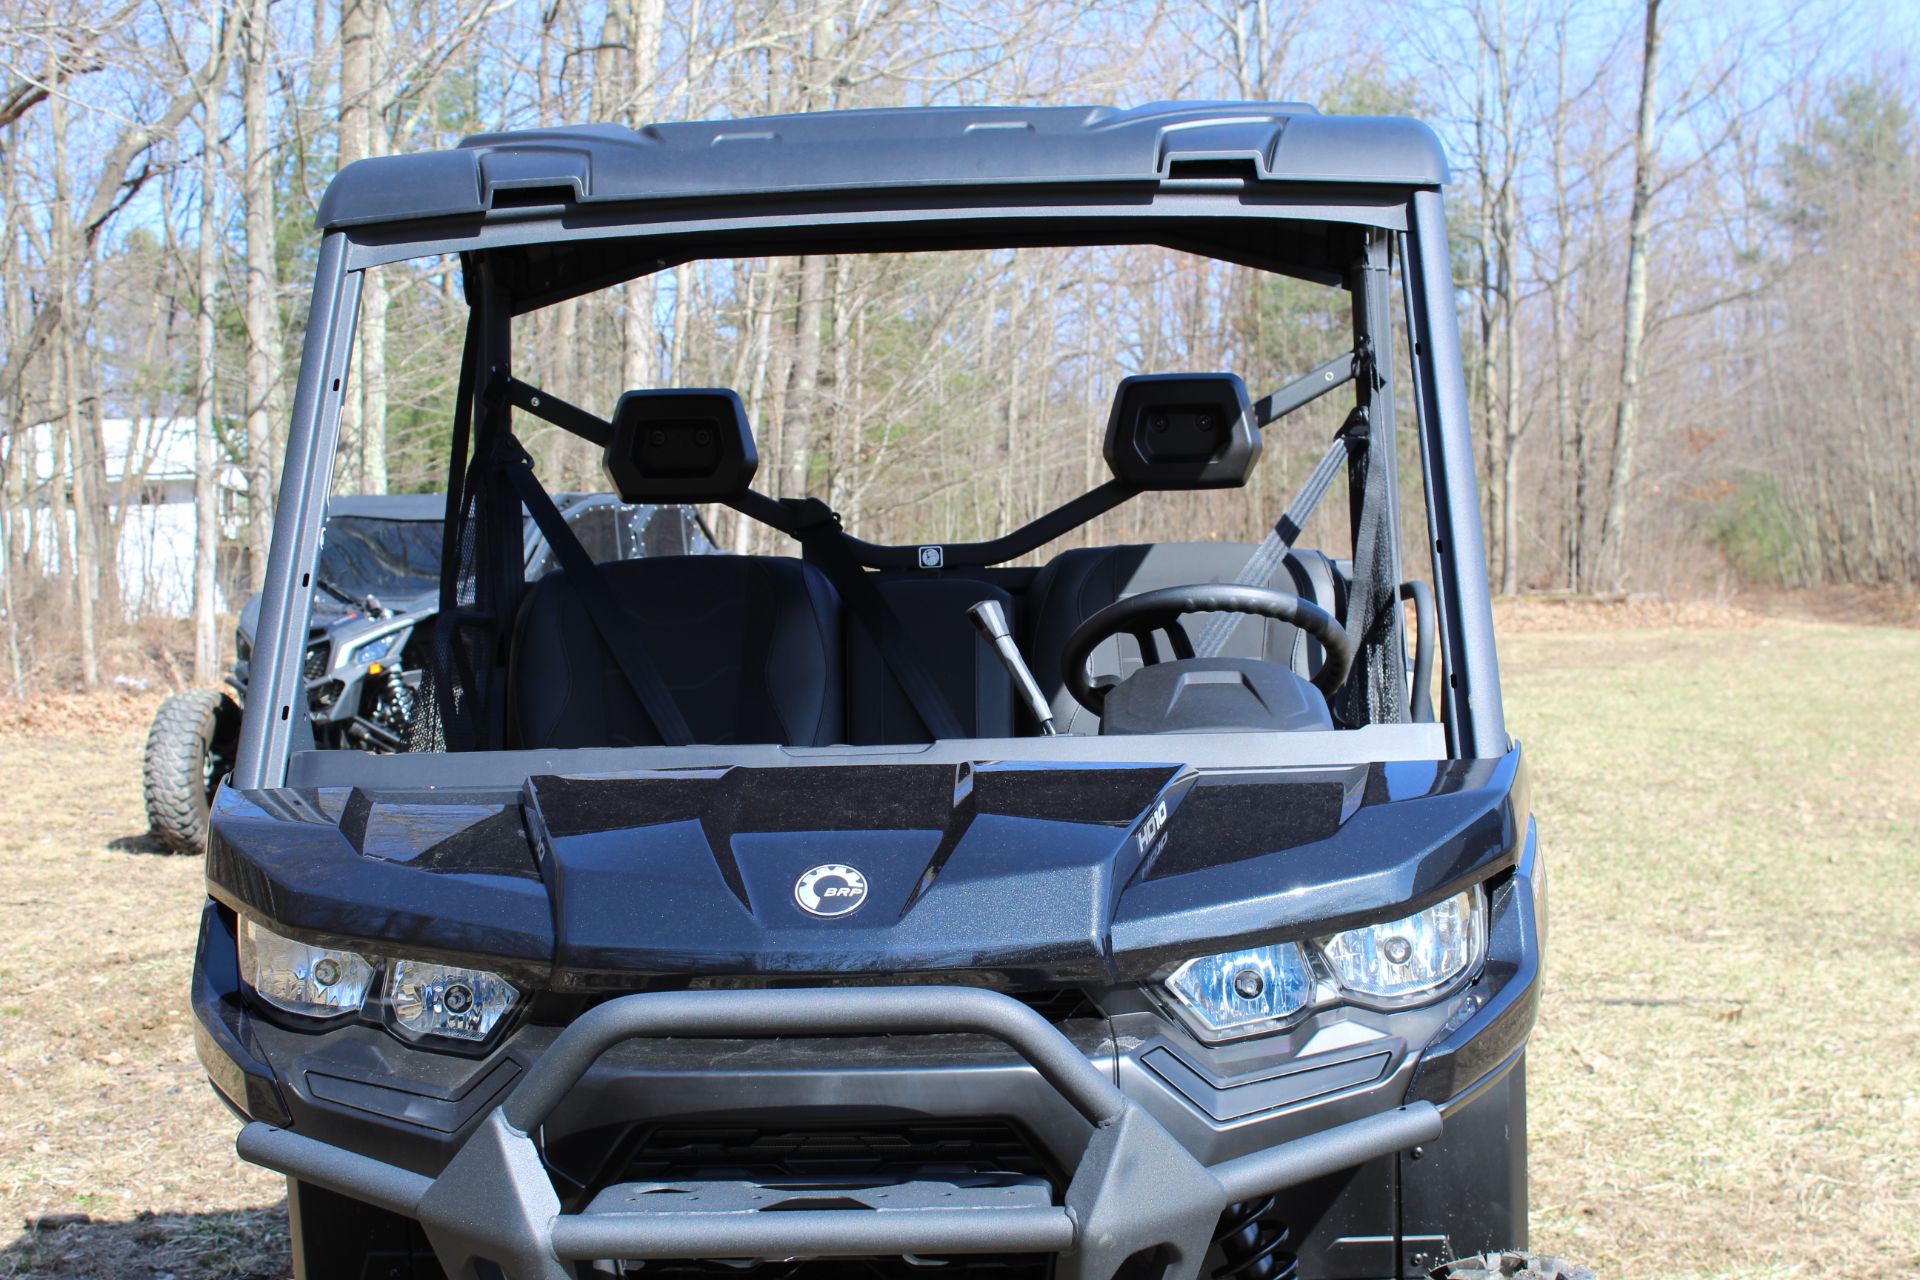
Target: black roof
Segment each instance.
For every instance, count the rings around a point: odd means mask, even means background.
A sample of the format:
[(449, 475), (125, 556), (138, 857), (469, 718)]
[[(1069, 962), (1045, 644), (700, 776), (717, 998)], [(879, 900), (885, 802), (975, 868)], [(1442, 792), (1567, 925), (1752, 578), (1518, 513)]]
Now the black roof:
[(1156, 104), (1127, 110), (1106, 107), (886, 109), (650, 125), (640, 130), (609, 124), (477, 135), (453, 150), (365, 159), (339, 172), (319, 204), (317, 223), (323, 230), (444, 217), (474, 218), (500, 207), (942, 187), (991, 187), (1139, 183), (1225, 171), (1274, 183), (1435, 187), (1447, 179), (1444, 152), (1430, 128), (1411, 119), (1323, 116), (1309, 106), (1285, 103)]

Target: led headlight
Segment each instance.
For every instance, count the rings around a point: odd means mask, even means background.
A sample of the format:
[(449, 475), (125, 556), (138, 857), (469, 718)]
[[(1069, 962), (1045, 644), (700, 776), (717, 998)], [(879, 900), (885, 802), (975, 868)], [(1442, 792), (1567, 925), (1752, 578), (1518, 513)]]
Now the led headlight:
[(1298, 943), (1285, 943), (1197, 958), (1182, 964), (1166, 981), (1166, 987), (1204, 1035), (1241, 1032), (1283, 1020), (1305, 1007), (1312, 997), (1313, 975)]
[(1477, 886), (1402, 919), (1338, 933), (1316, 941), (1332, 977), (1349, 993), (1385, 1003), (1411, 1003), (1458, 979), (1482, 955), (1485, 939), (1485, 907), (1483, 890)]
[(351, 652), (348, 665), (360, 665), (386, 661), (401, 648), (409, 629), (403, 628), (358, 645)]
[(519, 996), (516, 987), (490, 972), (412, 960), (398, 960), (390, 964), (386, 988), (388, 1002), (395, 1024), (411, 1035), (441, 1037), (475, 1042), (485, 1040), (504, 1015), (510, 1011)]
[(247, 918), (241, 917), (238, 938), (240, 977), (266, 1002), (287, 1011), (313, 1017), (333, 1017), (359, 1010), (365, 998), (375, 970), (365, 958), (357, 953), (317, 947), (280, 936)]

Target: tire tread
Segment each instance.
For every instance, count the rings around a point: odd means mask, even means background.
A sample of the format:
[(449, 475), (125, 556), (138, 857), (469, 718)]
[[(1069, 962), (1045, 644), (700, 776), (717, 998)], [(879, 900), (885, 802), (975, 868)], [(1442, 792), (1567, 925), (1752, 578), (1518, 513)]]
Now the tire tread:
[(143, 795), (151, 832), (170, 853), (197, 854), (205, 851), (209, 818), (209, 805), (204, 786), (204, 757), (223, 728), (237, 727), (240, 711), (228, 693), (218, 689), (187, 689), (169, 696), (160, 707), (150, 727), (143, 758)]

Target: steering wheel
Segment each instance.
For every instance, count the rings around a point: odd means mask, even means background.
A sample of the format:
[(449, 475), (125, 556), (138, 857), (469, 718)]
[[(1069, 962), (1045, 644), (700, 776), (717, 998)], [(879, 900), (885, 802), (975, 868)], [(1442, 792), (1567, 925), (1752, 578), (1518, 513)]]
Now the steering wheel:
[(1196, 657), (1186, 633), (1177, 619), (1189, 613), (1222, 612), (1257, 615), (1286, 622), (1306, 632), (1322, 645), (1326, 657), (1311, 683), (1329, 695), (1343, 684), (1355, 657), (1354, 645), (1345, 628), (1329, 612), (1297, 596), (1275, 590), (1236, 584), (1198, 584), (1157, 589), (1116, 601), (1083, 621), (1068, 639), (1063, 656), (1063, 677), (1067, 688), (1081, 705), (1096, 715), (1101, 714), (1110, 687), (1093, 685), (1085, 667), (1095, 648), (1120, 633), (1134, 635), (1140, 646), (1143, 659), (1150, 666), (1158, 661), (1158, 647), (1152, 643), (1152, 633), (1162, 631), (1168, 635), (1176, 660)]

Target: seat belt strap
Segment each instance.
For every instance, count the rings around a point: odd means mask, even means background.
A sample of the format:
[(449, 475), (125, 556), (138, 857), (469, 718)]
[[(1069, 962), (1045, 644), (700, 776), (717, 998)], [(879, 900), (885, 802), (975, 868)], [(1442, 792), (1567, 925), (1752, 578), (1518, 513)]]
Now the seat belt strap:
[(967, 736), (956, 714), (916, 648), (908, 641), (903, 624), (874, 582), (846, 548), (837, 513), (815, 498), (787, 501), (783, 503), (795, 518), (791, 533), (834, 586), (853, 615), (872, 640), (921, 721), (934, 739), (952, 739)]
[(609, 593), (602, 573), (577, 538), (534, 473), (530, 456), (516, 439), (508, 437), (501, 443), (502, 465), (521, 499), (581, 598), (597, 634), (665, 745), (688, 746), (695, 739), (660, 673), (642, 647), (632, 641), (633, 623)]
[[(1235, 584), (1265, 588), (1271, 581), (1305, 525), (1356, 447), (1364, 447), (1364, 426), (1354, 430), (1354, 419), (1350, 417), (1279, 519), (1233, 580)], [(1193, 648), (1197, 657), (1212, 658), (1225, 649), (1238, 625), (1246, 619), (1245, 614), (1219, 613), (1210, 618)]]

